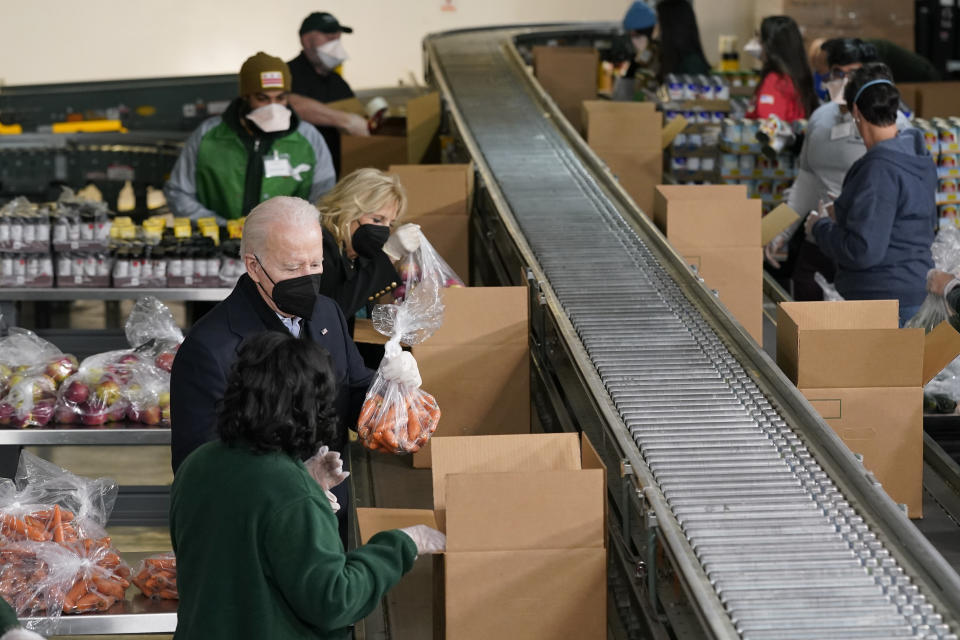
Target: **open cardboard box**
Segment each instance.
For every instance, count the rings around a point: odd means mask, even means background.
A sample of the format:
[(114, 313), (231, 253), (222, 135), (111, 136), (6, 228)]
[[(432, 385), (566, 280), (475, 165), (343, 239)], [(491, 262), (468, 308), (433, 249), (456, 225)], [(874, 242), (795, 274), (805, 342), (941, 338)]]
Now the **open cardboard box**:
[(756, 199), (747, 199), (746, 185), (703, 185), (689, 186), (661, 185), (656, 187), (653, 214), (654, 222), (685, 261), (695, 267), (707, 286), (718, 291), (720, 300), (754, 339), (762, 344), (763, 331), (762, 316), (763, 259), (761, 245), (762, 203)]
[(390, 165), (389, 172), (398, 176), (406, 191), (408, 199), (407, 212), (402, 221), (419, 224), (424, 234), (440, 255), (465, 283), (469, 279), (468, 244), (469, 218), (472, 202), (474, 173), (472, 164), (445, 164), (441, 165)]
[(960, 335), (945, 321), (925, 337), (922, 329), (898, 329), (898, 304), (896, 300), (780, 303), (778, 310), (777, 333), (777, 362), (780, 367), (851, 450), (862, 455), (865, 464), (896, 502), (907, 504), (909, 517), (922, 518), (922, 430), (923, 386), (960, 353)]
[(357, 517), (362, 541), (383, 530), (422, 523), (446, 532), (447, 549), (435, 564), (434, 637), (464, 640), (513, 637), (528, 640), (563, 638), (606, 639), (606, 469), (587, 437), (567, 433), (452, 437), (435, 441), (433, 463), (434, 510), (357, 508)]
[[(417, 164), (429, 160), (434, 151), (439, 152), (437, 138), (441, 117), (440, 94), (432, 92), (408, 100), (405, 105), (398, 107), (391, 105), (388, 115), (377, 134), (366, 137), (343, 135), (341, 139), (341, 175), (346, 175), (359, 168), (372, 167), (386, 171), (393, 164)], [(354, 98), (328, 103), (331, 108), (367, 117), (363, 103)]]
[(641, 102), (616, 102), (597, 100), (585, 100), (582, 104), (582, 116), (588, 145), (607, 166), (641, 210), (649, 216), (653, 207), (654, 188), (662, 181), (662, 114), (656, 111), (653, 103)]
[[(423, 449), (413, 455), (413, 466), (420, 468), (430, 468), (432, 441), (450, 436), (530, 433), (530, 415), (528, 295), (526, 287), (470, 287), (444, 289), (444, 323), (430, 338), (412, 348), (423, 382), (422, 388), (436, 398), (442, 413), (437, 430)], [(353, 339), (358, 342), (385, 343), (387, 338), (375, 331), (370, 322), (357, 319)]]

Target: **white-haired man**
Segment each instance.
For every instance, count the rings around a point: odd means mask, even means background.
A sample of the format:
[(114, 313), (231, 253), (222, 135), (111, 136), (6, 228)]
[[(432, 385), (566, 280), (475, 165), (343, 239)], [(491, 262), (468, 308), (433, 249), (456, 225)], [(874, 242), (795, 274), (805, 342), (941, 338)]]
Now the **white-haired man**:
[[(217, 403), (223, 398), (228, 373), (244, 338), (266, 331), (285, 331), (320, 344), (331, 354), (339, 382), (336, 408), (340, 424), (338, 441), (330, 444), (331, 451), (342, 451), (347, 442), (347, 427), (354, 427), (373, 374), (364, 364), (348, 332), (344, 316), (334, 301), (318, 294), (323, 258), (322, 230), (317, 209), (301, 198), (278, 196), (261, 203), (247, 217), (241, 242), (241, 253), (246, 269), (231, 294), (203, 317), (191, 328), (174, 361), (171, 376), (171, 450), (174, 473), (190, 452), (215, 437)], [(398, 383), (420, 386), (415, 364), (397, 375)], [(332, 489), (342, 506), (347, 504), (346, 484)], [(344, 518), (349, 509), (341, 509)]]

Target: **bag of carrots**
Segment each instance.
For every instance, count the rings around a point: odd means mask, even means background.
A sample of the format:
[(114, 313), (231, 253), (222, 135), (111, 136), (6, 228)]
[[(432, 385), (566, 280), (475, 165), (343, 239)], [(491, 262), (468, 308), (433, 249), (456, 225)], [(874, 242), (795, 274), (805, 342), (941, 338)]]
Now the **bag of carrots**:
[(372, 311), (372, 321), (375, 328), (390, 339), (385, 346), (385, 354), (363, 404), (357, 426), (360, 441), (368, 448), (398, 454), (416, 452), (424, 445), (436, 429), (441, 413), (436, 398), (419, 388), (421, 381), (415, 360), (410, 352), (402, 350), (401, 344), (415, 345), (429, 338), (442, 325), (444, 308), (441, 291), (452, 273), (424, 238), (417, 253), (433, 256), (436, 268), (425, 269), (415, 277), (406, 277), (403, 299), (395, 304), (377, 305)]
[(143, 559), (134, 573), (132, 581), (146, 597), (157, 599), (179, 599), (177, 588), (177, 576), (176, 559), (172, 551)]

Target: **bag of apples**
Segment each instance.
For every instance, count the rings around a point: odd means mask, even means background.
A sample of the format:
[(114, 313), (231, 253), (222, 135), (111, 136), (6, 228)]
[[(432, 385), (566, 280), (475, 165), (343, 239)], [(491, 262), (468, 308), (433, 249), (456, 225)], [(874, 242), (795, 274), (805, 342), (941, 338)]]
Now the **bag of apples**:
[(46, 425), (54, 417), (57, 389), (63, 381), (77, 370), (77, 360), (74, 356), (62, 353), (58, 348), (27, 330), (18, 328), (11, 328), (8, 335), (0, 339), (0, 426), (20, 428)]
[(80, 364), (78, 371), (61, 384), (57, 398), (55, 419), (59, 424), (73, 424), (78, 423), (88, 426), (97, 426), (113, 421), (123, 421), (126, 417), (129, 404), (126, 394), (137, 370), (151, 364), (130, 350), (117, 350), (94, 355), (87, 358)]
[(158, 299), (152, 296), (147, 296), (137, 300), (128, 317), (125, 327), (125, 332), (129, 345), (141, 356), (150, 358), (154, 366), (169, 373), (177, 350), (185, 338), (168, 307)]
[(436, 251), (425, 237), (421, 236), (420, 244), (418, 249), (408, 254), (397, 263), (397, 268), (402, 282), (393, 292), (394, 299), (403, 300), (408, 292), (416, 285), (424, 285), (435, 290), (452, 287), (463, 287), (464, 283)]

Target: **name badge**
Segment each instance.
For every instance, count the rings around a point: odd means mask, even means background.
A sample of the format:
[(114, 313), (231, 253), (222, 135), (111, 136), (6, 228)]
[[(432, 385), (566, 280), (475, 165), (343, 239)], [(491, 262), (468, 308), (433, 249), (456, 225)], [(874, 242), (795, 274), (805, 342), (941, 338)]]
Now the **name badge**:
[(845, 122), (832, 127), (831, 132), (831, 140), (835, 140), (848, 137), (853, 136), (856, 130), (855, 126), (853, 122)]
[(288, 156), (279, 156), (275, 151), (273, 156), (264, 159), (264, 172), (266, 178), (281, 177), (290, 177), (293, 173)]

